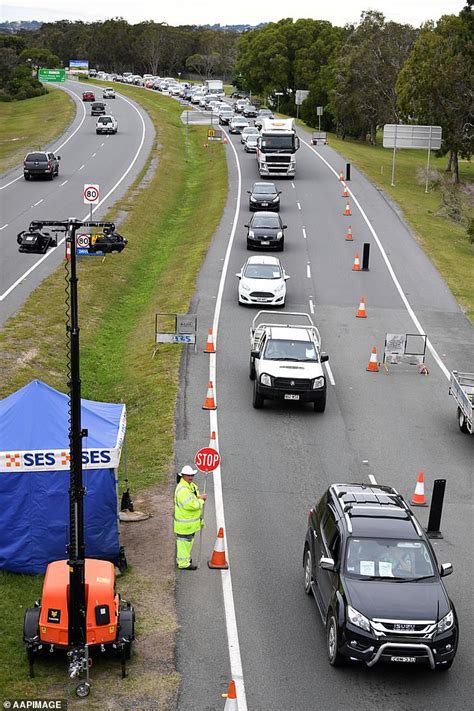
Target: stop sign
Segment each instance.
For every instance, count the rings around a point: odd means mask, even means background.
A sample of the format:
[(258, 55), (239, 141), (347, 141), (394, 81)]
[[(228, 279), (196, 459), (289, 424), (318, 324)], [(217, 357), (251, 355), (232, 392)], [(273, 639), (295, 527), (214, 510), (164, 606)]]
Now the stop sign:
[(220, 456), (218, 451), (209, 447), (200, 449), (195, 456), (195, 463), (198, 469), (203, 472), (210, 472), (215, 470), (219, 466), (220, 462)]

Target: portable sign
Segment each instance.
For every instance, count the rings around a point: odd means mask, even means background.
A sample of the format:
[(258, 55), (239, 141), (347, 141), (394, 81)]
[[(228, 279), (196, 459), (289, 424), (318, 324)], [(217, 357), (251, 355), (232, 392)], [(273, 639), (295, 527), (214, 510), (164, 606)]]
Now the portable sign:
[(99, 201), (100, 192), (98, 184), (84, 184), (83, 195), (84, 200), (84, 204), (91, 205), (98, 205)]
[(215, 470), (220, 464), (220, 456), (217, 450), (209, 447), (200, 449), (195, 456), (195, 463), (200, 472), (211, 472)]
[(218, 128), (209, 128), (208, 131), (208, 141), (221, 141), (222, 139), (222, 130)]

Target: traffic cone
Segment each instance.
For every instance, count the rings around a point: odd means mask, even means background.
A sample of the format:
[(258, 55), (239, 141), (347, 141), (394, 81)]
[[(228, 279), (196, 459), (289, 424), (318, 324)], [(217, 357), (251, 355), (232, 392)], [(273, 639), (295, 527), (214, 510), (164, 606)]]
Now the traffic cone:
[(346, 216), (350, 216), (352, 215), (349, 203), (346, 203), (346, 206), (343, 214)]
[(346, 185), (344, 185), (344, 189), (342, 195), (343, 198), (348, 198), (349, 196), (348, 190)]
[(223, 140), (223, 144), (227, 144), (228, 142), (228, 140), (226, 136), (224, 136)]
[(207, 395), (203, 405), (201, 409), (210, 410), (217, 410), (216, 404), (214, 398), (213, 389), (213, 385), (212, 381), (209, 381), (208, 386)]
[(359, 307), (357, 312), (356, 317), (361, 318), (365, 318), (368, 316), (366, 315), (365, 298), (361, 295), (360, 300)]
[(213, 340), (213, 332), (212, 328), (209, 328), (208, 333), (207, 341), (205, 346), (204, 353), (215, 353), (216, 351)]
[(415, 491), (411, 499), (411, 504), (415, 506), (427, 506), (424, 490), (424, 474), (421, 470), (418, 475), (417, 483), (416, 484)]
[(216, 444), (216, 432), (212, 430), (211, 434), (209, 446), (210, 448), (217, 449)]
[(370, 372), (378, 372), (379, 368), (377, 358), (377, 351), (375, 345), (372, 349), (372, 350), (369, 362), (367, 367), (366, 370)]
[(211, 558), (208, 562), (208, 567), (212, 569), (228, 569), (228, 564), (226, 560), (224, 540), (224, 532), (223, 527), (219, 528), (217, 537), (214, 549)]
[(339, 181), (342, 181), (340, 182), (344, 181), (343, 173), (341, 172), (340, 171), (339, 177)]
[(65, 261), (71, 261), (71, 244), (69, 240), (66, 240), (65, 245)]
[(350, 225), (347, 229), (347, 232), (345, 238), (346, 241), (353, 241), (352, 230), (351, 226)]
[(234, 680), (231, 680), (226, 694), (221, 694), (226, 700), (224, 711), (238, 711), (238, 705), (237, 700), (236, 689)]
[(354, 271), (360, 271), (361, 269), (359, 255), (360, 254), (356, 253), (352, 269)]

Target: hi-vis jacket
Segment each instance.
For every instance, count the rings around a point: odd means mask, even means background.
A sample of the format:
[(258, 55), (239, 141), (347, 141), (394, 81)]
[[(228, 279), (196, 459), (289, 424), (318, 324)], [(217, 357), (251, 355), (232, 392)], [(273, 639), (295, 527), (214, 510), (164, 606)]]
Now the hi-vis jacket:
[(202, 510), (205, 502), (197, 497), (199, 490), (195, 482), (187, 483), (182, 477), (176, 487), (175, 492), (174, 533), (188, 535), (200, 530), (202, 526)]

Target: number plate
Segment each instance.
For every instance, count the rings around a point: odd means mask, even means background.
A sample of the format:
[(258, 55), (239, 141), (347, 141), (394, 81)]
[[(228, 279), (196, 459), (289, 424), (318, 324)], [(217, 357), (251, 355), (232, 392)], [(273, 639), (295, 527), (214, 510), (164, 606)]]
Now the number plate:
[(284, 397), (284, 399), (289, 400), (299, 400), (299, 397), (301, 397), (297, 394), (285, 394)]
[(261, 241), (261, 245), (266, 246), (267, 246), (271, 243), (268, 240), (266, 241)]
[(262, 207), (266, 207), (268, 206), (268, 202), (263, 202), (261, 203)]
[(416, 657), (395, 656), (392, 656), (390, 659), (391, 662), (412, 663), (416, 663)]

